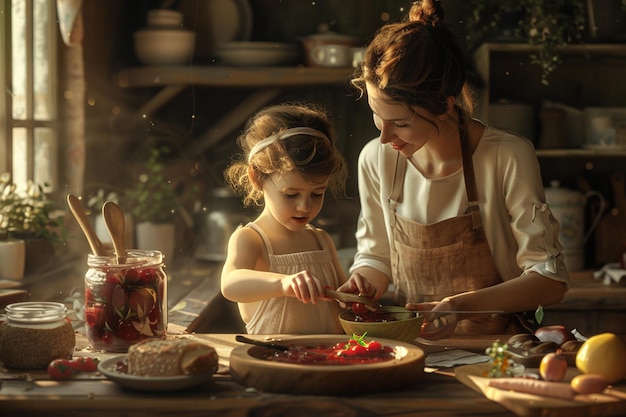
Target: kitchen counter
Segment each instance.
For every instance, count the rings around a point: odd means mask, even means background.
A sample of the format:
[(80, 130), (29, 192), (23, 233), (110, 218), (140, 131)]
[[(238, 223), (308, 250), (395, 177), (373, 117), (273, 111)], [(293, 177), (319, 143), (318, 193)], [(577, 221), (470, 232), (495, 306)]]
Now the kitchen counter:
[(569, 328), (575, 328), (586, 336), (604, 332), (612, 332), (618, 334), (626, 334), (626, 286), (616, 284), (606, 285), (600, 280), (593, 279), (593, 271), (574, 272), (570, 274), (571, 285), (569, 290), (559, 304), (544, 307), (545, 315), (544, 324), (562, 324)]

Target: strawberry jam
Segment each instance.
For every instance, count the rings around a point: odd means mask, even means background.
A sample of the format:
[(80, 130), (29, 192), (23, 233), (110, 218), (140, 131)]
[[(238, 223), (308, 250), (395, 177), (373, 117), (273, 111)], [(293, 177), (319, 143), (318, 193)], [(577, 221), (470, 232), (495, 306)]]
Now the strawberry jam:
[(394, 359), (396, 356), (394, 348), (390, 346), (386, 346), (376, 341), (367, 342), (363, 337), (357, 336), (351, 339), (346, 343), (339, 343), (332, 345), (321, 344), (311, 345), (298, 344), (288, 345), (289, 349), (285, 351), (278, 351), (271, 349), (259, 349), (259, 353), (254, 355), (261, 359), (271, 361), (304, 365), (318, 365), (322, 366), (333, 365), (342, 365), (369, 364), (388, 361)]

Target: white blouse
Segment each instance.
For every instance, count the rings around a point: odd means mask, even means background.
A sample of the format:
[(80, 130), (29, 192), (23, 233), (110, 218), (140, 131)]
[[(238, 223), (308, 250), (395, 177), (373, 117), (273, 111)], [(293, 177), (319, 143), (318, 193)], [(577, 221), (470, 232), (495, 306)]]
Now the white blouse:
[[(559, 228), (545, 201), (545, 195), (538, 162), (533, 145), (529, 140), (486, 125), (484, 133), (473, 155), (473, 162), (483, 224), (495, 264), (503, 280), (509, 280), (529, 271), (534, 271), (549, 278), (569, 283), (568, 273), (565, 267), (558, 238)], [(391, 193), (397, 153), (390, 145), (383, 145), (377, 137), (364, 146), (360, 154), (358, 175), (361, 210), (356, 231), (357, 251), (351, 271), (367, 265), (391, 277), (390, 256), (391, 233), (390, 226), (390, 214), (387, 200)], [(462, 169), (445, 178), (431, 179), (425, 177), (409, 162), (406, 169), (402, 193), (397, 210), (398, 214), (424, 224), (430, 224), (463, 214), (468, 206)]]

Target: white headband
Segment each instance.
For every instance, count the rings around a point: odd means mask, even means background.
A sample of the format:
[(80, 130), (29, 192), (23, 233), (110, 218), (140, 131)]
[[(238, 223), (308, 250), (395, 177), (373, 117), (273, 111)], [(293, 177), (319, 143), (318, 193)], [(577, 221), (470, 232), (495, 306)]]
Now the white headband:
[(290, 137), (302, 134), (304, 134), (328, 140), (330, 143), (330, 140), (327, 135), (320, 131), (312, 128), (306, 127), (299, 127), (295, 128), (288, 129), (280, 133), (272, 135), (259, 141), (250, 151), (248, 157), (249, 163), (254, 155), (275, 142), (279, 140), (283, 140)]

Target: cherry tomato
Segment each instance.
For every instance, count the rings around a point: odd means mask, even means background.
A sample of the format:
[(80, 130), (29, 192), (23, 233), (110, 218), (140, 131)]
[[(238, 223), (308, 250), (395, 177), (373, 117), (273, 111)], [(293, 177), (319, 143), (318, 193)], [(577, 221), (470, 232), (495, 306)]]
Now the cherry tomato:
[(71, 365), (75, 372), (93, 372), (97, 370), (98, 361), (99, 360), (91, 357), (78, 357), (70, 361)]
[(66, 380), (72, 377), (74, 373), (74, 370), (71, 363), (70, 359), (56, 359), (49, 363), (47, 370), (50, 377), (55, 380)]
[(367, 346), (367, 350), (370, 352), (377, 352), (382, 350), (382, 346), (380, 342), (376, 341), (370, 341)]
[(356, 355), (365, 355), (367, 352), (367, 348), (364, 346), (360, 345), (356, 345), (352, 347), (351, 348), (350, 350)]
[(153, 269), (149, 268), (147, 269), (143, 269), (140, 273), (140, 282), (145, 285), (145, 284), (149, 284), (155, 282), (156, 282), (158, 277), (155, 270)]
[(352, 303), (351, 307), (354, 314), (358, 316), (361, 316), (368, 313), (369, 309), (363, 303), (355, 302), (356, 303)]
[(119, 325), (118, 332), (118, 336), (123, 340), (132, 342), (133, 341), (138, 341), (142, 335), (136, 329), (130, 319), (126, 319), (121, 321)]
[(124, 277), (124, 283), (127, 285), (135, 285), (139, 283), (140, 281), (140, 275), (138, 270), (136, 269), (130, 269), (125, 272)]

